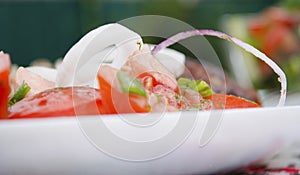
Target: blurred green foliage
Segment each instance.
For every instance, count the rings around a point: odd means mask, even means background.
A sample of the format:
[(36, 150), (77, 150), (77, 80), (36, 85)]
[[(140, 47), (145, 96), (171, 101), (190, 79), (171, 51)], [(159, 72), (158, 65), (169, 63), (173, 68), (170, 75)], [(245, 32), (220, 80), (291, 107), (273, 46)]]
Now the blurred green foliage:
[[(186, 0), (154, 0), (150, 1), (144, 0), (116, 0), (112, 1), (104, 0), (69, 0), (51, 1), (38, 0), (6, 1), (0, 0), (0, 49), (11, 54), (13, 62), (22, 65), (27, 65), (33, 60), (37, 58), (46, 58), (53, 60), (59, 57), (63, 57), (70, 47), (86, 33), (90, 30), (106, 23), (115, 22), (130, 17), (140, 15), (163, 15), (173, 17), (188, 23), (196, 28), (201, 28), (220, 29), (219, 22), (223, 15), (229, 13), (250, 13), (257, 12), (277, 2), (277, 0)], [(209, 39), (215, 47), (221, 58), (222, 56), (222, 44), (218, 44), (219, 40), (213, 39)]]
[(284, 0), (280, 2), (280, 5), (293, 10), (294, 9), (295, 9), (299, 10), (300, 8), (300, 1), (298, 0)]

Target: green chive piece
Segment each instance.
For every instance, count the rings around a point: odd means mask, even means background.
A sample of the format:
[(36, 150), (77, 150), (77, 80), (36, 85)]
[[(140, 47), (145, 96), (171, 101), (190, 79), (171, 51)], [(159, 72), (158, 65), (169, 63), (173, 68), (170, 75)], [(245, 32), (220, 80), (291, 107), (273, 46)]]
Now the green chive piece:
[(199, 81), (198, 79), (197, 86), (198, 91), (201, 95), (201, 96), (205, 98), (211, 96), (213, 93), (214, 95), (214, 92), (208, 84), (204, 81)]
[(185, 88), (191, 89), (195, 91), (197, 91), (197, 89), (195, 81), (185, 78), (179, 78), (178, 80), (178, 84), (180, 89), (187, 89)]
[(139, 95), (145, 97), (147, 96), (146, 92), (141, 82), (133, 77), (121, 71), (120, 70), (117, 74), (117, 77), (120, 83), (122, 91), (125, 93), (130, 93)]
[(23, 99), (30, 90), (31, 89), (27, 83), (23, 82), (22, 84), (17, 90), (13, 96), (9, 101), (9, 106), (11, 106), (18, 102), (19, 101)]
[(210, 96), (215, 93), (214, 92), (211, 88), (205, 81), (199, 80), (192, 80), (185, 78), (179, 78), (178, 80), (178, 84), (180, 89), (185, 89), (187, 88), (193, 90), (197, 92), (203, 97), (205, 98)]

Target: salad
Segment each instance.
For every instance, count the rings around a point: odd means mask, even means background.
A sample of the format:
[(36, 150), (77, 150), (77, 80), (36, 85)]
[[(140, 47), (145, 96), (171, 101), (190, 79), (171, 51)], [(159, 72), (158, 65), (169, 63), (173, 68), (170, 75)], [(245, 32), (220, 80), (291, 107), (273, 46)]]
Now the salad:
[[(228, 94), (217, 94), (204, 80), (196, 80), (178, 77), (182, 71), (182, 66), (172, 70), (172, 66), (165, 65), (155, 56), (170, 45), (183, 39), (197, 35), (212, 35), (233, 42), (264, 61), (278, 74), (281, 85), (281, 94), (279, 106), (284, 104), (286, 92), (286, 82), (285, 75), (275, 63), (262, 53), (251, 46), (235, 38), (220, 32), (208, 30), (195, 30), (179, 33), (157, 45), (152, 49), (143, 43), (138, 34), (118, 24), (108, 24), (92, 31), (85, 36), (69, 50), (58, 70), (48, 70), (41, 68), (19, 68), (11, 81), (9, 75), (11, 65), (9, 55), (3, 52), (0, 53), (0, 88), (1, 92), (0, 105), (0, 111), (1, 119), (34, 118), (46, 117), (65, 116), (88, 115), (129, 113), (168, 112), (199, 110), (241, 108), (262, 107), (258, 103), (239, 97)], [(118, 46), (119, 55), (114, 55), (112, 49)], [(108, 42), (104, 41), (103, 37), (108, 35), (112, 36)], [(55, 74), (55, 79), (49, 78), (49, 74)], [(107, 56), (103, 59), (107, 52), (114, 56)], [(173, 60), (175, 67), (177, 63)]]

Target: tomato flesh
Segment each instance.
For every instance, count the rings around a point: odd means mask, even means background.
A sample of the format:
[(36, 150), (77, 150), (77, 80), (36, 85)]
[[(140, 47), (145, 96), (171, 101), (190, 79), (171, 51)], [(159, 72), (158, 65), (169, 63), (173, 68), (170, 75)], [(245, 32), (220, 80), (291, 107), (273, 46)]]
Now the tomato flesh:
[(0, 52), (0, 91), (0, 119), (3, 118), (7, 118), (8, 116), (8, 98), (10, 91), (9, 80), (10, 68), (11, 64), (10, 59), (8, 54), (4, 54), (3, 52)]
[(65, 88), (56, 88), (45, 91), (29, 97), (27, 97), (10, 107), (9, 112), (9, 119), (22, 118), (41, 118), (55, 116), (66, 116), (87, 115), (91, 115), (100, 114), (98, 109), (102, 107), (102, 102), (99, 90), (93, 88), (85, 87), (67, 87)]
[(103, 65), (99, 70), (98, 75), (97, 74), (100, 87), (100, 91), (102, 98), (105, 103), (105, 104), (100, 110), (101, 113), (106, 114), (129, 113), (134, 113), (149, 112), (151, 108), (149, 106), (147, 97), (142, 96), (130, 93), (125, 93), (121, 91), (120, 85), (117, 78), (117, 74), (118, 70), (111, 67), (107, 65)]
[(211, 100), (213, 104), (213, 108), (216, 109), (225, 109), (242, 108), (250, 108), (261, 107), (260, 105), (256, 103), (243, 98), (231, 95), (219, 94), (214, 94), (207, 98), (207, 99)]

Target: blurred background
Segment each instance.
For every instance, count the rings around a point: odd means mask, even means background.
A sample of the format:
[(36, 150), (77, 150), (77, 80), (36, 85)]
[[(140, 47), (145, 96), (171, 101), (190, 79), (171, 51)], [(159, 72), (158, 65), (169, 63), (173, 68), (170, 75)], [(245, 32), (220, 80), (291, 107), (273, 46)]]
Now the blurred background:
[[(40, 58), (46, 58), (53, 61), (64, 56), (71, 46), (77, 42), (84, 34), (100, 25), (121, 20), (130, 17), (140, 15), (163, 15), (173, 17), (183, 21), (191, 25), (196, 28), (204, 28), (224, 31), (247, 41), (264, 51), (270, 56), (274, 56), (279, 63), (283, 65), (289, 73), (294, 82), (298, 81), (300, 74), (299, 51), (298, 47), (299, 41), (299, 19), (294, 12), (299, 10), (300, 0), (151, 0), (51, 0), (0, 0), (0, 49), (10, 54), (13, 62), (19, 65), (26, 66), (30, 64), (33, 60)], [(228, 48), (224, 47), (224, 43), (218, 39), (208, 38), (214, 47), (222, 62), (226, 62), (229, 56)], [(271, 79), (269, 85), (273, 86), (273, 78), (267, 69), (262, 71), (264, 78), (255, 80), (254, 77), (254, 83), (256, 87), (263, 88), (269, 84), (261, 82)], [(271, 47), (267, 43), (276, 35), (280, 35), (283, 39), (288, 35), (292, 44), (278, 47), (278, 43), (282, 43), (282, 40), (271, 41)], [(270, 19), (264, 14), (271, 8), (276, 6), (285, 10), (269, 13)], [(278, 21), (276, 17), (270, 18), (279, 13), (278, 18), (284, 22), (274, 26), (272, 21)], [(278, 31), (272, 31), (268, 34), (269, 38), (263, 38), (269, 32), (267, 28), (271, 25)], [(300, 88), (299, 83), (294, 83), (294, 89)], [(229, 64), (224, 64), (225, 69), (231, 69)], [(285, 60), (293, 60), (292, 64)], [(264, 69), (264, 65), (260, 65), (261, 68)], [(286, 24), (287, 27), (281, 27)]]
[(1, 36), (0, 43), (0, 48), (11, 55), (13, 62), (22, 65), (28, 65), (33, 59), (44, 57), (52, 60), (64, 56), (68, 49), (86, 33), (90, 30), (107, 23), (114, 22), (133, 16), (150, 14), (171, 16), (188, 23), (196, 28), (205, 28), (218, 29), (220, 20), (222, 15), (230, 13), (251, 13), (258, 12), (267, 7), (278, 2), (275, 0), (154, 0), (150, 1), (146, 0), (0, 0), (0, 32)]

